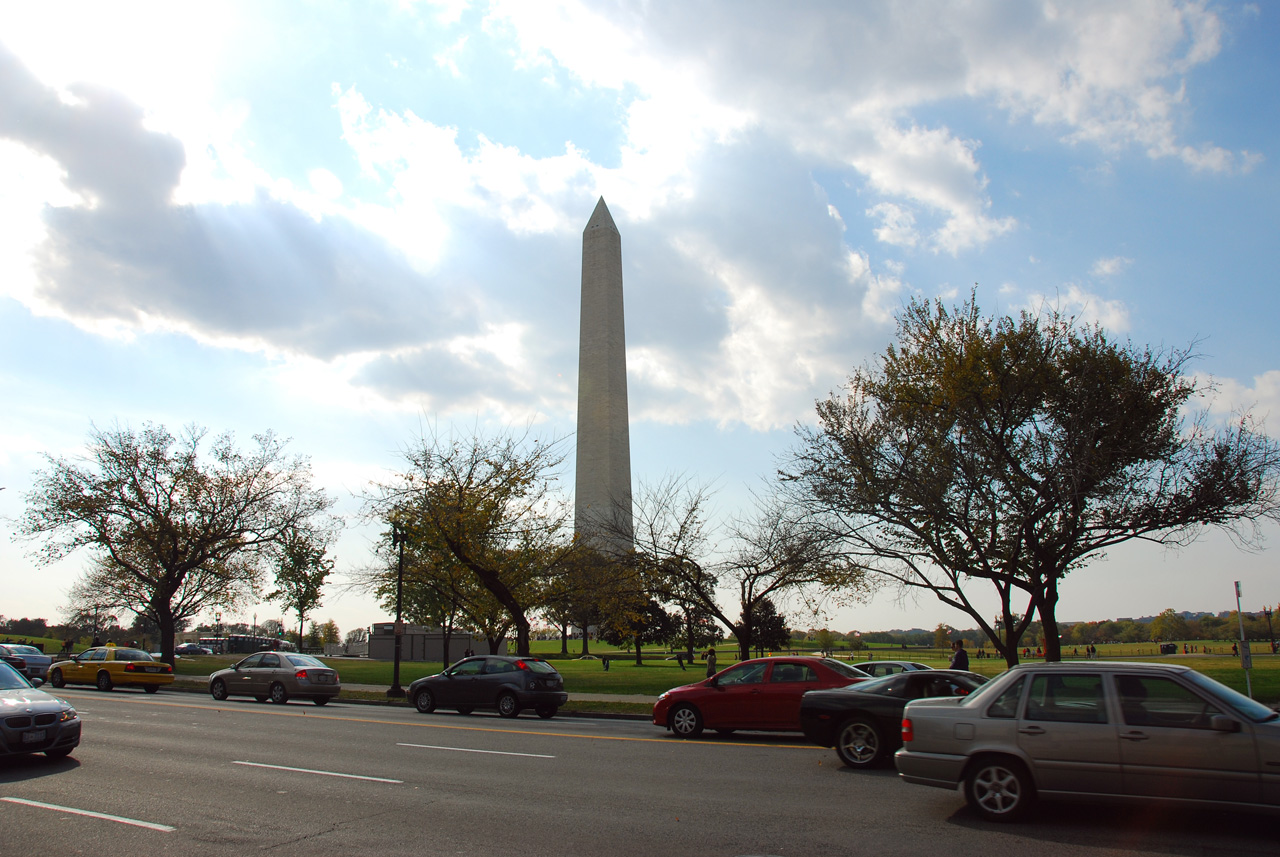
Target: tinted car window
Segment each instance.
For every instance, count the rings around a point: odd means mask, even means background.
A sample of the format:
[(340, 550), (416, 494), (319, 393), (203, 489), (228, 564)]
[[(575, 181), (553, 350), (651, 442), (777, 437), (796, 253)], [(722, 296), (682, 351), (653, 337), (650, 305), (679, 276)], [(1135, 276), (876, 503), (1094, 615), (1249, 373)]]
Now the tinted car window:
[(484, 670), (485, 674), (494, 674), (514, 672), (518, 671), (519, 667), (513, 662), (503, 660), (491, 659), (488, 660)]
[(133, 649), (117, 649), (113, 660), (124, 661), (141, 662), (154, 660), (150, 654), (141, 650)]
[(1116, 680), (1124, 721), (1127, 725), (1209, 729), (1211, 716), (1222, 713), (1216, 706), (1174, 681), (1165, 677), (1121, 675)]
[(263, 655), (259, 653), (250, 656), (241, 661), (238, 665), (241, 668), (255, 668), (260, 667)]
[(106, 658), (106, 649), (102, 648), (89, 650), (81, 659), (92, 661), (104, 661)]
[(860, 683), (853, 687), (860, 692), (868, 692), (896, 698), (907, 698), (909, 694), (908, 677), (902, 674), (882, 676), (872, 680)]
[(557, 670), (549, 663), (545, 661), (528, 660), (524, 662), (532, 672), (543, 674), (557, 674)]
[(780, 663), (773, 665), (773, 669), (770, 675), (770, 682), (817, 682), (817, 676), (812, 667), (804, 664)]
[(740, 665), (727, 670), (716, 680), (720, 686), (727, 686), (762, 683), (766, 663)]
[(1024, 716), (1028, 720), (1082, 723), (1107, 723), (1101, 675), (1096, 674), (1068, 675), (1053, 674), (1049, 675), (1041, 674), (1032, 679)]
[(1025, 677), (1020, 677), (1005, 689), (989, 707), (986, 713), (988, 717), (1012, 719), (1016, 718), (1019, 703), (1025, 683)]
[(478, 675), (483, 670), (485, 662), (484, 659), (473, 659), (460, 662), (456, 664), (448, 671), (450, 675)]
[(264, 654), (262, 657), (261, 666), (264, 668), (278, 668), (281, 666), (279, 657), (274, 654)]
[(327, 668), (324, 663), (313, 657), (306, 655), (297, 655), (292, 654), (283, 656), (292, 666)]

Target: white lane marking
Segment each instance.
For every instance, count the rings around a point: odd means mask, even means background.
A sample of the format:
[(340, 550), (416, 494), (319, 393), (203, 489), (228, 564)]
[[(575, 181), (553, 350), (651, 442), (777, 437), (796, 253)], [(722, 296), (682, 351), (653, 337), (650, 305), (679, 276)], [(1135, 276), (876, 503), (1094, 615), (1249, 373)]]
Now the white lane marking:
[(353, 779), (400, 784), (402, 780), (318, 770), (241, 761), (234, 761), (233, 764), (271, 769)]
[(172, 832), (177, 829), (170, 826), (91, 811), (11, 797), (4, 797), (0, 800), (12, 803), (100, 819), (163, 832)]
[(557, 757), (553, 755), (535, 754), (498, 751), (430, 745), (425, 745), (413, 743), (405, 743), (397, 742), (397, 746), (465, 752), (502, 755), (552, 759)]

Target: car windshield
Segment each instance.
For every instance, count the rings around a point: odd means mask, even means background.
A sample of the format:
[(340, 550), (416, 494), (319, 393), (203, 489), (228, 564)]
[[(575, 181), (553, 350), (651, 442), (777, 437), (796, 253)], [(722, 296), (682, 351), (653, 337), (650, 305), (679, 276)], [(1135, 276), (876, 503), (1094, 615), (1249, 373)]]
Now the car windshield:
[(285, 656), (289, 663), (295, 666), (306, 667), (310, 667), (327, 668), (325, 664), (316, 658), (306, 655), (296, 654), (291, 654)]
[(42, 655), (43, 653), (33, 646), (25, 645), (20, 645), (6, 644), (8, 649), (14, 654), (23, 655)]
[(551, 664), (545, 661), (533, 660), (526, 660), (524, 664), (533, 672), (544, 674), (554, 674), (558, 672)]
[(832, 659), (823, 659), (823, 663), (834, 671), (845, 677), (852, 678), (865, 678), (869, 674), (848, 664)]
[(118, 648), (116, 650), (114, 660), (121, 661), (148, 662), (154, 660), (150, 654), (144, 651), (138, 649)]
[(32, 687), (28, 681), (10, 665), (0, 661), (0, 690), (9, 690), (28, 689)]
[(1253, 722), (1265, 722), (1280, 719), (1280, 714), (1264, 705), (1209, 677), (1191, 670), (1185, 675), (1192, 683), (1227, 703)]

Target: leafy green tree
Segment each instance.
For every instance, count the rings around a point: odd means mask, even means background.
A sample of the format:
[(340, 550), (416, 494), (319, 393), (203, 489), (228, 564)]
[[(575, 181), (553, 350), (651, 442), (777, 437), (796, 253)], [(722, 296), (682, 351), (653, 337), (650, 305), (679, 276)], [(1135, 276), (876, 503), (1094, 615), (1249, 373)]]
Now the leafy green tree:
[(274, 567), (276, 588), (266, 596), (268, 600), (277, 601), (286, 612), (297, 614), (299, 637), (303, 634), (306, 615), (322, 604), (324, 584), (333, 571), (334, 561), (326, 557), (330, 532), (294, 529), (284, 532), (272, 551), (272, 563)]
[(601, 628), (601, 637), (605, 641), (634, 651), (637, 666), (643, 666), (642, 645), (668, 642), (678, 634), (680, 627), (678, 619), (665, 611), (656, 600), (650, 599), (641, 604), (611, 613), (609, 618)]
[(375, 485), (366, 497), (366, 514), (389, 522), (402, 515), (411, 543), (417, 541), (448, 554), (480, 583), (506, 611), (516, 631), (518, 654), (529, 656), (530, 613), (545, 604), (548, 587), (573, 548), (566, 505), (557, 501), (552, 489), (557, 471), (564, 459), (559, 440), (548, 443), (524, 436), (485, 437), (478, 434), (467, 438), (425, 436), (404, 452), (405, 469), (394, 481)]
[(1150, 628), (1150, 633), (1153, 639), (1168, 641), (1187, 640), (1192, 638), (1187, 620), (1169, 607), (1152, 620)]
[[(1054, 313), (987, 319), (972, 300), (951, 311), (940, 302), (913, 301), (898, 317), (897, 339), (872, 366), (854, 371), (843, 392), (818, 403), (818, 427), (799, 429), (801, 444), (785, 475), (795, 500), (844, 543), (847, 561), (907, 589), (921, 588), (970, 615), (1011, 665), (1016, 662), (1019, 641), (1034, 613), (1043, 623), (1047, 659), (1060, 659), (1056, 606), (1064, 577), (1115, 545), (1137, 538), (1172, 546), (1185, 545), (1207, 526), (1231, 529), (1244, 543), (1257, 542), (1252, 525), (1279, 517), (1280, 448), (1245, 416), (1224, 429), (1211, 431), (1206, 417), (1184, 417), (1184, 409), (1203, 388), (1186, 371), (1191, 351), (1154, 352), (1111, 341), (1102, 330)], [(977, 585), (993, 587), (1002, 613), (1000, 636), (971, 594)]]
[(751, 616), (743, 620), (743, 624), (747, 624), (753, 628), (753, 634), (758, 653), (770, 650), (784, 650), (789, 648), (793, 632), (787, 627), (785, 615), (779, 613), (771, 598), (765, 597), (753, 605)]
[(254, 437), (254, 448), (246, 454), (235, 447), (232, 434), (219, 435), (205, 448), (206, 430), (192, 426), (176, 437), (163, 427), (147, 423), (140, 432), (125, 428), (91, 431), (86, 455), (74, 461), (46, 456), (47, 468), (37, 473), (17, 532), (20, 538), (41, 543), (35, 555), (43, 562), (54, 562), (84, 548), (98, 561), (88, 574), (103, 572), (128, 586), (131, 610), (148, 616), (159, 626), (163, 658), (174, 663), (175, 610), (193, 575), (215, 577), (229, 593), (255, 586), (261, 573), (261, 557), (290, 531), (308, 528), (328, 511), (333, 501), (312, 485), (308, 460), (285, 455), (285, 443), (269, 432)]

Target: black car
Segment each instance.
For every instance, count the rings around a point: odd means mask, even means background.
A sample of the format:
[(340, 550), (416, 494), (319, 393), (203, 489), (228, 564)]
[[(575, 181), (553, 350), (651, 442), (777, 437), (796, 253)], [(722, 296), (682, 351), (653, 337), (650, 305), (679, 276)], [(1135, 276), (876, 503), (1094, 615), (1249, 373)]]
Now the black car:
[(801, 699), (800, 722), (806, 738), (823, 747), (834, 747), (843, 764), (855, 768), (870, 768), (891, 755), (901, 744), (901, 722), (904, 708), (911, 700), (935, 697), (966, 696), (987, 681), (987, 677), (966, 671), (948, 670), (923, 670), (903, 672), (870, 680), (839, 689), (810, 691)]
[(416, 680), (409, 687), (407, 695), (419, 712), (429, 713), (438, 708), (450, 708), (467, 715), (477, 708), (494, 708), (503, 717), (514, 718), (524, 709), (532, 707), (541, 718), (551, 718), (568, 699), (561, 675), (546, 660), (493, 655), (467, 658), (456, 663), (441, 673)]

